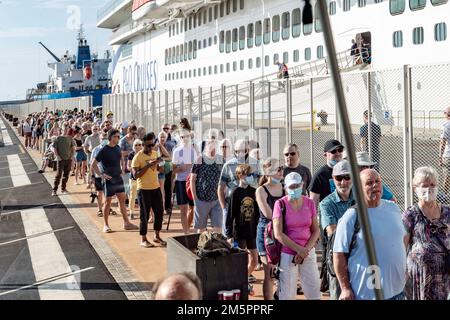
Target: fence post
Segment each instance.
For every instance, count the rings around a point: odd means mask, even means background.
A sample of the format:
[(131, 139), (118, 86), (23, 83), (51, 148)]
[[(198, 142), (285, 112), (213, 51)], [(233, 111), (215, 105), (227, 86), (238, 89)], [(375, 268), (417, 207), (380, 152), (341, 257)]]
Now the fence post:
[(287, 137), (286, 135), (287, 140), (287, 144), (293, 143), (292, 142), (292, 93), (291, 80), (286, 80), (285, 84), (286, 86), (286, 106), (287, 110), (286, 115), (286, 124), (287, 126), (286, 130)]
[[(180, 109), (179, 116), (180, 114), (180, 119), (183, 118), (184, 118), (184, 90), (182, 89), (180, 89), (179, 100), (180, 100), (179, 107), (180, 105)], [(174, 104), (175, 106), (175, 101)]]
[(250, 84), (250, 133), (251, 139), (255, 139), (258, 137), (254, 137), (255, 129), (255, 84), (256, 83), (252, 82)]
[[(213, 127), (213, 88), (211, 85), (210, 90), (210, 129), (214, 128)], [(224, 133), (224, 137), (226, 135), (225, 131)]]
[(224, 84), (222, 84), (221, 87), (221, 125), (221, 130), (224, 132), (226, 132), (225, 114), (225, 110), (226, 96), (225, 98), (226, 92), (226, 88)]
[[(168, 104), (169, 92), (166, 88), (165, 92), (165, 96), (164, 109), (164, 122), (168, 122)], [(161, 123), (160, 123), (158, 128), (161, 127)]]
[(238, 102), (239, 96), (239, 87), (238, 83), (235, 87), (236, 100), (235, 104), (236, 110), (236, 132), (240, 131), (239, 130), (239, 100)]
[[(368, 72), (367, 75), (368, 98), (368, 139), (367, 143), (369, 156), (372, 161), (373, 161), (372, 148), (372, 121), (372, 111), (371, 90), (371, 79), (370, 72)], [(364, 151), (366, 150), (361, 150)]]
[(404, 127), (403, 134), (404, 156), (404, 182), (405, 204), (405, 209), (411, 205), (412, 205), (413, 199), (412, 179), (413, 171), (413, 151), (412, 153), (413, 145), (412, 109), (411, 84), (411, 69), (409, 65), (404, 65), (403, 69), (404, 81)]
[[(268, 92), (267, 102), (268, 100), (268, 135), (267, 150), (271, 157), (272, 155), (272, 143), (271, 139), (272, 135), (272, 130), (271, 111), (271, 106), (272, 108), (271, 101), (271, 83), (269, 82), (267, 82), (268, 89), (267, 94)], [(263, 81), (262, 83), (263, 87), (265, 84)], [(278, 157), (278, 153), (276, 156)], [(279, 140), (278, 143), (279, 145)], [(279, 152), (278, 150), (277, 153)]]
[(314, 145), (313, 141), (314, 137), (315, 122), (314, 116), (315, 118), (314, 109), (314, 102), (313, 83), (313, 79), (311, 76), (310, 81), (310, 115), (311, 119), (310, 124), (310, 165), (311, 171), (315, 172), (314, 171)]
[(199, 124), (199, 130), (198, 130), (201, 135), (200, 137), (202, 137), (203, 133), (203, 100), (202, 91), (202, 87), (199, 86), (198, 89), (198, 116), (197, 121)]

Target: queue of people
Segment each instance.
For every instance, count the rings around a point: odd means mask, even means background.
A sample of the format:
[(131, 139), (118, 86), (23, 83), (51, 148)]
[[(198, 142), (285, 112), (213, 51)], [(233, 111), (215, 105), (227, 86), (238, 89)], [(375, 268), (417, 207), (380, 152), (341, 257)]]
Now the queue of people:
[[(374, 294), (369, 278), (374, 275), (375, 284), (382, 287), (386, 299), (446, 299), (450, 291), (449, 259), (450, 237), (450, 208), (437, 202), (438, 177), (436, 171), (429, 167), (417, 168), (414, 178), (414, 187), (419, 202), (402, 213), (395, 197), (378, 172), (377, 162), (372, 160), (366, 150), (357, 154), (361, 182), (377, 253), (378, 266), (369, 266), (352, 191), (353, 182), (348, 161), (344, 159), (345, 146), (338, 140), (328, 140), (324, 146), (324, 164), (314, 174), (300, 162), (301, 145), (289, 144), (283, 150), (284, 159), (264, 158), (257, 142), (239, 139), (233, 144), (220, 132), (209, 132), (202, 141), (197, 141), (188, 120), (184, 118), (176, 125), (164, 124), (158, 133), (148, 132), (133, 121), (119, 124), (114, 124), (114, 115), (110, 112), (103, 121), (93, 113), (67, 111), (63, 112), (44, 112), (29, 117), (42, 119), (44, 140), (50, 139), (48, 146), (57, 161), (57, 173), (52, 194), (57, 196), (60, 183), (62, 193), (68, 193), (69, 172), (74, 171), (75, 183), (94, 187), (97, 193), (98, 215), (104, 219), (104, 233), (110, 233), (109, 214), (116, 214), (111, 206), (113, 199), (117, 199), (125, 230), (139, 230), (141, 247), (148, 248), (167, 245), (160, 232), (164, 222), (164, 214), (171, 214), (175, 201), (179, 209), (183, 233), (202, 232), (210, 227), (216, 232), (224, 234), (232, 245), (248, 251), (249, 257), (247, 270), (249, 283), (255, 282), (253, 274), (260, 260), (264, 270), (263, 291), (264, 299), (296, 299), (298, 282), (307, 299), (321, 299), (321, 291), (330, 290), (330, 299), (374, 299)], [(281, 245), (281, 262), (272, 266), (267, 258), (265, 231), (269, 223), (273, 223), (275, 238)], [(330, 264), (322, 262), (322, 271), (318, 270), (316, 249), (320, 238), (323, 248), (332, 247), (323, 251), (323, 261), (332, 260), (333, 270), (328, 270)], [(28, 118), (21, 127), (27, 142), (30, 122)], [(149, 236), (148, 223), (153, 223), (153, 237)], [(139, 227), (133, 223), (139, 209)]]

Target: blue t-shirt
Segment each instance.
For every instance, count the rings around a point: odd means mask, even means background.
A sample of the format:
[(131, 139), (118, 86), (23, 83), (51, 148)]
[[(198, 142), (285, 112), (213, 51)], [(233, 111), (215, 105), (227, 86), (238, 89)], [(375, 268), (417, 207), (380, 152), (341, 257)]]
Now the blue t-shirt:
[(354, 201), (352, 193), (350, 193), (349, 200), (345, 201), (341, 199), (337, 191), (335, 191), (329, 195), (319, 203), (321, 228), (325, 230), (327, 226), (332, 225), (337, 225), (338, 221), (344, 214), (352, 205)]
[(109, 145), (105, 145), (99, 152), (95, 159), (101, 163), (104, 173), (113, 177), (120, 177), (122, 173), (121, 164), (120, 162), (121, 158), (121, 148), (117, 145), (114, 147), (110, 147)]
[[(382, 200), (380, 204), (377, 208), (369, 208), (368, 213), (372, 234), (375, 246), (377, 262), (379, 267), (380, 281), (384, 294), (385, 300), (403, 292), (405, 284), (406, 260), (406, 252), (403, 240), (405, 234), (405, 230), (402, 223), (402, 213), (398, 205), (393, 202)], [(349, 277), (351, 286), (357, 300), (374, 300), (375, 298), (373, 287), (374, 279), (377, 273), (377, 268), (369, 268), (368, 259), (361, 228), (356, 237), (356, 245), (352, 249), (348, 262)], [(350, 208), (342, 217), (338, 223), (336, 231), (333, 249), (334, 252), (348, 253), (351, 240), (353, 235), (356, 218), (356, 212), (354, 208)]]

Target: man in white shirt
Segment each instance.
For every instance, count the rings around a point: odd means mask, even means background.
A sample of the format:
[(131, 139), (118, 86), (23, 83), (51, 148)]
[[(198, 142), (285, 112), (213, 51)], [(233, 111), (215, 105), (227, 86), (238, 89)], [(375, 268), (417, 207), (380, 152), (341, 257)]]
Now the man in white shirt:
[(450, 191), (450, 107), (448, 107), (444, 110), (444, 114), (446, 121), (443, 127), (442, 132), (440, 137), (439, 158), (439, 166), (443, 167), (444, 177), (444, 191), (447, 195)]

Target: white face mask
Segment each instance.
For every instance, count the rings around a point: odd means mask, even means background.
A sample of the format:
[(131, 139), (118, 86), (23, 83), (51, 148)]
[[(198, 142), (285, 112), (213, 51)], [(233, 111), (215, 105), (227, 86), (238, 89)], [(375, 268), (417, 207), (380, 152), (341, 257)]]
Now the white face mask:
[(424, 200), (425, 202), (429, 202), (434, 201), (437, 199), (438, 188), (437, 187), (433, 188), (423, 188), (417, 187), (416, 190), (416, 194), (418, 198)]

